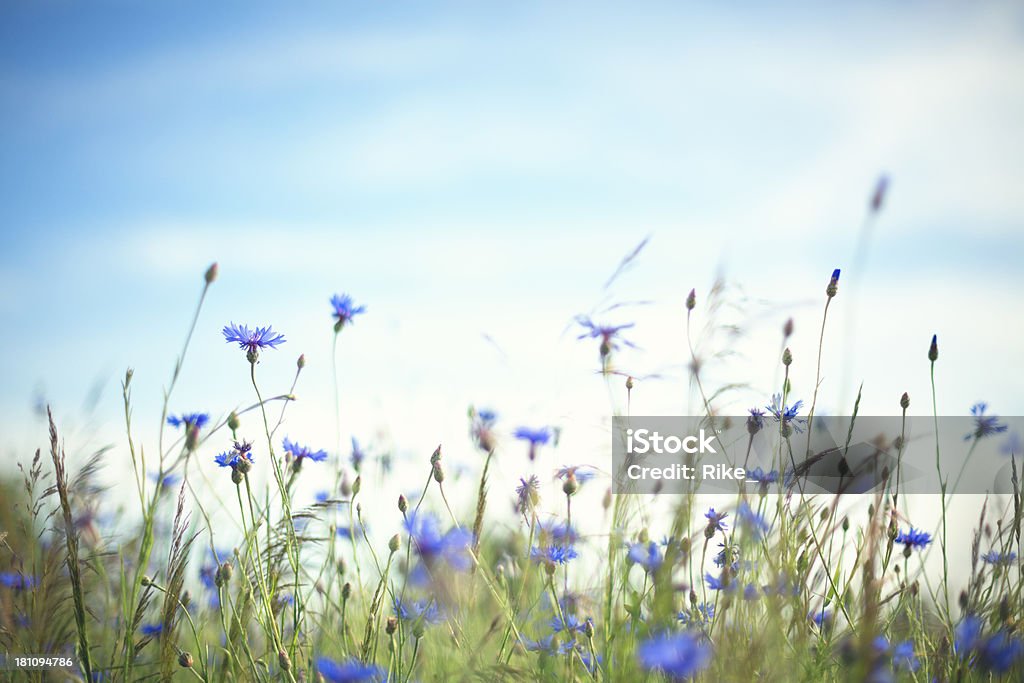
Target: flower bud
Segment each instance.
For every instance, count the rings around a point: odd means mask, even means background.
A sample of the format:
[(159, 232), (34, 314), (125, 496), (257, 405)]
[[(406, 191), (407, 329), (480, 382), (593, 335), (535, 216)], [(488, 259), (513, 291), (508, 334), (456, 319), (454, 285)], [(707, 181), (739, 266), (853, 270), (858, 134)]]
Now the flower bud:
[(179, 655), (178, 660), (179, 666), (187, 669), (192, 667), (194, 663), (193, 656), (189, 653), (184, 651)]
[(204, 280), (207, 285), (212, 284), (216, 280), (219, 269), (218, 264), (219, 263), (215, 262), (209, 266), (204, 275)]
[(910, 401), (908, 393), (904, 392), (901, 398), (900, 403), (902, 409), (906, 410), (910, 406)]
[(627, 390), (631, 390), (634, 386), (634, 381), (632, 376), (628, 376), (625, 385), (627, 389)]
[(688, 311), (692, 311), (695, 307), (696, 301), (695, 289), (691, 289), (691, 291), (688, 295), (686, 299), (686, 307)]
[(336, 564), (336, 568), (337, 572), (340, 577), (344, 576), (346, 569), (346, 564), (343, 558), (339, 558)]
[(231, 564), (225, 561), (223, 564), (219, 565), (215, 575), (215, 585), (219, 587), (225, 585), (230, 581), (233, 572), (233, 568)]
[(784, 339), (788, 339), (793, 334), (794, 328), (794, 322), (792, 318), (789, 318), (785, 323), (783, 329)]
[(882, 208), (884, 204), (889, 184), (889, 177), (883, 173), (878, 179), (870, 200), (870, 209), (872, 213), (878, 213)]
[(229, 416), (227, 421), (227, 425), (229, 429), (233, 432), (237, 431), (240, 426), (240, 420), (238, 415), (233, 410)]
[(594, 626), (592, 620), (588, 619), (587, 620), (584, 625), (584, 633), (588, 638), (592, 638), (594, 635)]
[(353, 496), (358, 495), (361, 489), (361, 476), (357, 476), (354, 481), (351, 488)]
[(282, 670), (288, 672), (291, 668), (291, 661), (286, 651), (280, 650), (278, 653), (278, 658), (279, 664)]
[(544, 568), (545, 572), (548, 577), (552, 577), (555, 573), (556, 567), (555, 563), (549, 560), (545, 560), (544, 564)]
[(398, 551), (400, 547), (400, 538), (398, 534), (394, 534), (391, 538), (388, 545), (390, 552), (394, 553)]
[(249, 459), (245, 457), (239, 456), (235, 465), (235, 469), (242, 474), (248, 473), (252, 469), (252, 464)]
[(389, 635), (394, 634), (397, 629), (398, 623), (398, 619), (394, 616), (389, 616), (386, 622), (385, 632)]
[(567, 496), (570, 496), (577, 492), (579, 488), (579, 484), (574, 472), (570, 471), (563, 484), (562, 489)]
[(300, 354), (297, 360), (296, 364), (298, 369), (300, 370), (304, 368), (306, 364), (305, 354)]
[(928, 353), (928, 357), (931, 362), (935, 362), (937, 360), (938, 356), (937, 335), (933, 335)]
[(400, 494), (398, 500), (398, 508), (401, 513), (405, 514), (408, 509), (408, 501), (406, 497), (402, 494)]
[(134, 369), (130, 367), (126, 369), (125, 377), (125, 381), (124, 383), (126, 388), (130, 383), (133, 377), (134, 373)]
[(444, 473), (441, 465), (439, 461), (438, 461), (433, 464), (433, 477), (436, 482), (440, 484), (444, 482)]
[(236, 468), (232, 468), (231, 477), (231, 481), (237, 485), (239, 485), (243, 482), (244, 478), (243, 474), (240, 470)]
[(441, 457), (441, 447), (440, 443), (433, 453), (430, 459), (431, 465), (435, 464), (440, 461)]
[(199, 440), (199, 426), (189, 425), (186, 431), (185, 447), (186, 451), (190, 452), (194, 451), (198, 444)]
[(350, 596), (352, 591), (352, 587), (350, 582), (346, 582), (342, 588), (342, 598), (346, 601)]
[(837, 291), (840, 274), (840, 269), (835, 269), (832, 274), (830, 281), (826, 288), (826, 293), (828, 298), (832, 298), (836, 295)]
[(144, 575), (141, 580), (141, 584), (144, 588), (153, 585), (153, 580), (149, 575)]
[(793, 358), (790, 349), (786, 346), (782, 355), (782, 362), (784, 366), (791, 366)]

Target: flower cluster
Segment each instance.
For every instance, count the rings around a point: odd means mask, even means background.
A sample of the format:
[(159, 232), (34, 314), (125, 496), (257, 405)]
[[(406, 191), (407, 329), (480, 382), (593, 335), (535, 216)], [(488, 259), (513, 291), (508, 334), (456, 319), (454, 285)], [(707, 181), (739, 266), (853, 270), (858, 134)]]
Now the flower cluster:
[(984, 635), (984, 624), (980, 618), (974, 615), (967, 615), (955, 630), (954, 649), (959, 657), (969, 661), (984, 671), (999, 674), (1007, 673), (1024, 654), (1024, 641), (1002, 629)]
[(468, 531), (457, 526), (444, 533), (441, 532), (439, 522), (436, 516), (427, 512), (409, 513), (405, 521), (405, 528), (410, 537), (412, 546), (426, 565), (432, 571), (437, 567), (444, 566), (457, 571), (467, 571), (472, 565), (472, 559), (469, 553), (473, 540), (473, 535)]

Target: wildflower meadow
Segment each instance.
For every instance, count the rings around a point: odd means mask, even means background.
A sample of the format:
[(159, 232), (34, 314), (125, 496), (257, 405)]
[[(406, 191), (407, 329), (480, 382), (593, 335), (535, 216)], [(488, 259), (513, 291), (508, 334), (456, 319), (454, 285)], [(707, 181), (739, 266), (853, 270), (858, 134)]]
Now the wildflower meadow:
[(1024, 393), (1020, 390), (1024, 235), (1024, 2), (514, 2), (70, 2), (6, 0), (0, 17), (0, 683), (1024, 683)]
[[(451, 462), (446, 444), (424, 444), (412, 468), (421, 485), (410, 493), (389, 484), (387, 458), (370, 458), (357, 440), (343, 452), (289, 431), (289, 415), (300, 410), (307, 361), (275, 327), (224, 322), (225, 358), (249, 384), (237, 407), (177, 413), (176, 387), (201, 380), (189, 373), (189, 347), (197, 334), (217, 334), (202, 310), (221, 276), (215, 263), (205, 272), (199, 299), (164, 391), (155, 442), (137, 439), (132, 368), (121, 379), (123, 441), (90, 455), (69, 450), (58, 415), (50, 413), (47, 444), (21, 461), (21, 480), (6, 484), (1, 537), (0, 632), (9, 680), (394, 681), (504, 680), (567, 681), (687, 680), (708, 681), (1019, 681), (1024, 673), (1020, 547), (1022, 516), (1018, 453), (1010, 453), (1012, 489), (1000, 501), (984, 499), (969, 546), (948, 544), (946, 506), (956, 493), (937, 458), (941, 491), (925, 498), (942, 515), (937, 528), (919, 520), (899, 488), (900, 462), (870, 493), (813, 495), (801, 491), (799, 470), (786, 465), (753, 468), (731, 495), (613, 493), (607, 454), (589, 454), (578, 463), (553, 466), (558, 427), (506, 424), (494, 409), (472, 406), (467, 413), (468, 474), (452, 479), (467, 463)], [(813, 426), (817, 388), (807, 399), (794, 400), (789, 368), (799, 362), (785, 345), (793, 330), (789, 321), (780, 331), (783, 352), (762, 359), (782, 368), (779, 390), (741, 418), (751, 436), (764, 431), (778, 449)], [(616, 371), (616, 355), (631, 345), (632, 325), (577, 319), (578, 351), (597, 359), (593, 390), (627, 399), (640, 388), (633, 377)], [(339, 293), (323, 309), (323, 333), (338, 354), (373, 309)], [(1005, 423), (978, 405), (959, 457), (968, 458), (978, 442), (1005, 437)], [(691, 350), (690, 378), (700, 396), (699, 424), (716, 429), (718, 388), (705, 385), (699, 359)], [(819, 355), (827, 353), (828, 312), (842, 300), (840, 269), (823, 280)], [(920, 361), (941, 388), (940, 340), (920, 340)], [(266, 365), (293, 364), (292, 384), (268, 387), (260, 377)], [(690, 331), (704, 311), (695, 289), (677, 307)], [(131, 485), (109, 488), (97, 480), (104, 467), (127, 471)], [(491, 478), (497, 461), (522, 473), (511, 483)], [(296, 494), (302, 479), (313, 479), (319, 492), (312, 501)], [(925, 572), (925, 554), (941, 554), (941, 572)], [(120, 510), (114, 523), (96, 519), (115, 499)], [(949, 565), (968, 567), (967, 581), (953, 582)], [(911, 398), (905, 394), (892, 402), (905, 417)], [(580, 504), (581, 492), (597, 490), (600, 495)]]

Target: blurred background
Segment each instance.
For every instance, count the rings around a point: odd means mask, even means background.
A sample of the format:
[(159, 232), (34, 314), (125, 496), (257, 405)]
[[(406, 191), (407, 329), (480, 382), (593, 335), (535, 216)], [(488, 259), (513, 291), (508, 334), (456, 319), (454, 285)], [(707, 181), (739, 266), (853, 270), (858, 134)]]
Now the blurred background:
[[(275, 326), (289, 341), (264, 355), (257, 373), (266, 394), (287, 392), (299, 353), (309, 360), (281, 434), (337, 453), (331, 370), (331, 294), (346, 291), (369, 310), (341, 333), (338, 348), (343, 445), (352, 434), (372, 453), (415, 459), (417, 482), (432, 448), (443, 441), (452, 462), (475, 469), (481, 458), (466, 436), (468, 405), (497, 410), (507, 477), (523, 473), (526, 446), (508, 435), (519, 424), (562, 428), (558, 451), (542, 453), (537, 469), (607, 461), (610, 414), (625, 408), (624, 375), (601, 379), (597, 340), (579, 340), (575, 316), (587, 313), (600, 323), (635, 323), (613, 366), (638, 378), (630, 408), (634, 414), (696, 413), (701, 407), (689, 377), (683, 301), (695, 287), (694, 333), (708, 386), (741, 385), (717, 401), (723, 413), (764, 405), (778, 386), (783, 323), (793, 317), (794, 398), (811, 399), (825, 286), (834, 267), (844, 269), (825, 337), (820, 412), (848, 412), (863, 381), (862, 414), (897, 414), (902, 391), (911, 392), (911, 414), (931, 413), (927, 352), (932, 334), (939, 334), (938, 412), (964, 415), (977, 399), (1004, 415), (1021, 414), (1021, 257), (1024, 252), (1024, 7), (1017, 3), (742, 3), (735, 5), (557, 3), (303, 6), (189, 3), (81, 5), (6, 2), (0, 10), (0, 313), (4, 322), (0, 430), (4, 469), (26, 458), (47, 439), (39, 407), (51, 402), (73, 453), (113, 444), (112, 459), (126, 464), (119, 380), (133, 366), (138, 439), (153, 443), (162, 397), (210, 262), (221, 264), (169, 410), (220, 415), (254, 401), (244, 355), (220, 337), (227, 322)], [(872, 214), (869, 200), (881, 176), (890, 179), (883, 207)], [(722, 305), (708, 311), (709, 291), (723, 280)], [(252, 419), (242, 433), (260, 438)], [(622, 259), (645, 244), (621, 271)]]

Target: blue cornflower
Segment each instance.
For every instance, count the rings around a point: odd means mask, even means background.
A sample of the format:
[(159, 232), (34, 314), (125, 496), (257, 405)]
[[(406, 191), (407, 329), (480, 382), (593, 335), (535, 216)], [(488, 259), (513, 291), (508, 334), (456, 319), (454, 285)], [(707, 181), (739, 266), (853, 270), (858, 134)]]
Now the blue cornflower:
[(920, 663), (914, 652), (913, 641), (904, 641), (904, 642), (893, 645), (891, 655), (894, 668), (914, 672), (919, 668)]
[(548, 427), (534, 428), (520, 426), (515, 430), (514, 435), (516, 439), (528, 441), (529, 445), (529, 449), (528, 454), (531, 461), (535, 460), (539, 446), (548, 444), (551, 438), (551, 431)]
[(791, 406), (784, 406), (781, 394), (773, 394), (771, 404), (765, 406), (766, 409), (776, 421), (786, 425), (790, 425), (796, 433), (802, 433), (806, 420), (798, 417), (798, 413), (804, 403), (801, 399)]
[[(351, 540), (353, 537), (353, 531), (351, 527), (347, 526), (338, 526), (336, 529), (336, 535), (342, 538)], [(362, 529), (357, 529), (356, 533), (362, 535)]]
[(641, 643), (637, 651), (638, 657), (643, 668), (661, 672), (670, 677), (678, 679), (690, 678), (709, 665), (712, 655), (712, 647), (696, 635), (688, 632), (657, 636)]
[(156, 483), (158, 488), (162, 490), (171, 488), (178, 484), (183, 479), (180, 475), (172, 473), (164, 474), (162, 478), (160, 478), (158, 473), (150, 473), (150, 478)]
[(579, 538), (578, 532), (566, 522), (553, 519), (543, 520), (539, 523), (541, 535), (548, 537), (557, 544), (566, 545), (574, 544)]
[(444, 622), (445, 616), (434, 599), (413, 601), (409, 600), (404, 601), (396, 597), (394, 603), (394, 615), (404, 621), (420, 621), (424, 623), (436, 625)]
[(980, 642), (982, 633), (983, 623), (977, 616), (968, 614), (958, 625), (955, 630), (954, 649), (961, 658), (963, 658), (977, 647)]
[(310, 447), (293, 442), (286, 437), (283, 441), (282, 446), (285, 452), (291, 454), (293, 460), (293, 469), (298, 472), (304, 459), (308, 459), (314, 462), (320, 462), (326, 459), (328, 455), (326, 451), (321, 449), (314, 451)]
[(516, 509), (520, 514), (525, 514), (536, 506), (539, 501), (539, 496), (538, 491), (540, 482), (536, 475), (531, 475), (528, 479), (520, 478), (520, 485), (516, 487), (517, 500)]
[(985, 402), (980, 402), (971, 407), (971, 412), (974, 416), (975, 426), (974, 431), (965, 435), (963, 440), (980, 439), (995, 434), (1007, 432), (1008, 426), (1000, 422), (998, 416), (992, 415), (985, 415), (988, 406)]
[(1024, 643), (1018, 638), (1013, 637), (1001, 630), (988, 636), (979, 649), (978, 664), (985, 670), (998, 674), (1006, 673), (1024, 653)]
[(140, 627), (140, 631), (142, 635), (150, 637), (159, 637), (163, 630), (163, 625), (160, 623), (155, 623), (151, 624), (145, 624)]
[(728, 528), (727, 524), (723, 521), (729, 514), (725, 512), (717, 513), (714, 508), (710, 508), (705, 514), (708, 524), (706, 530), (706, 534), (709, 538), (714, 535), (717, 531), (726, 531)]
[(366, 456), (359, 443), (354, 436), (351, 439), (352, 451), (351, 449), (350, 461), (355, 471), (360, 472), (362, 464)]
[(386, 680), (387, 675), (385, 670), (377, 665), (367, 664), (354, 658), (339, 662), (325, 657), (317, 657), (316, 662), (316, 670), (330, 683), (355, 683), (371, 681), (382, 681)]
[(566, 614), (564, 622), (560, 615), (555, 615), (550, 622), (550, 626), (553, 632), (557, 633), (564, 630), (568, 632), (584, 632), (587, 622), (592, 624), (592, 620), (589, 618), (582, 620), (572, 614)]
[(1002, 454), (1011, 456), (1020, 455), (1024, 450), (1024, 442), (1022, 442), (1020, 433), (1016, 431), (1009, 433), (1002, 445), (1000, 447), (1000, 451)]
[(557, 564), (565, 564), (572, 559), (578, 557), (578, 554), (572, 546), (562, 545), (553, 545), (545, 547), (535, 547), (531, 549), (531, 558), (535, 563), (546, 562), (551, 562)]
[(831, 622), (834, 614), (823, 606), (819, 611), (812, 612), (808, 614), (808, 618), (819, 628), (822, 629), (828, 626)]
[(743, 500), (737, 508), (736, 515), (742, 526), (753, 534), (755, 538), (760, 538), (770, 531), (770, 526), (763, 516), (759, 513), (751, 508), (747, 502)]
[(557, 471), (556, 477), (564, 481), (569, 478), (570, 475), (574, 476), (580, 485), (596, 477), (596, 472), (591, 468), (585, 465), (575, 465), (573, 466), (564, 466)]
[(759, 466), (749, 471), (746, 474), (748, 480), (753, 480), (765, 485), (777, 482), (778, 480), (778, 471), (774, 469), (768, 472), (766, 472)]
[(727, 578), (724, 582), (721, 577), (715, 577), (710, 572), (706, 572), (704, 577), (709, 590), (718, 591), (722, 590), (731, 591), (735, 586), (735, 584), (730, 583)]
[(0, 572), (0, 585), (13, 590), (24, 590), (34, 588), (36, 584), (35, 578), (30, 576), (26, 576), (16, 572)]
[(981, 557), (987, 563), (996, 566), (1008, 566), (1014, 563), (1017, 559), (1017, 553), (1012, 551), (1004, 553), (995, 550), (991, 550)]
[(167, 416), (167, 423), (176, 428), (184, 425), (187, 430), (191, 428), (202, 429), (209, 421), (209, 414), (205, 413), (184, 413), (179, 416), (171, 415)]
[(731, 559), (730, 565), (733, 573), (737, 572), (739, 568), (739, 561), (740, 549), (738, 545), (728, 546), (723, 542), (718, 544), (721, 549), (712, 560), (717, 567), (722, 567), (726, 564), (727, 558)]
[(350, 295), (346, 294), (335, 294), (331, 299), (331, 305), (334, 310), (333, 314), (336, 319), (335, 326), (335, 331), (340, 331), (344, 325), (352, 321), (355, 316), (366, 312), (366, 307), (362, 305), (356, 307)]
[(715, 613), (715, 605), (712, 603), (702, 603), (690, 611), (680, 611), (677, 616), (677, 620), (684, 625), (689, 625), (693, 622), (702, 623), (708, 623), (713, 620)]
[(491, 452), (495, 447), (495, 441), (493, 431), (498, 416), (494, 410), (484, 409), (479, 410), (471, 409), (470, 414), (471, 423), (470, 426), (470, 435), (481, 450), (487, 452)]
[(743, 595), (744, 600), (751, 601), (756, 600), (760, 598), (760, 592), (757, 586), (752, 583), (748, 583), (744, 588)]
[(254, 463), (251, 451), (251, 444), (248, 442), (235, 442), (232, 450), (217, 455), (214, 459), (215, 463), (222, 467), (231, 467), (234, 471), (240, 468), (245, 469), (246, 465)]
[(646, 544), (642, 543), (629, 544), (628, 559), (632, 562), (638, 564), (644, 568), (645, 572), (651, 573), (657, 570), (663, 562), (664, 558), (657, 543), (652, 541)]
[(631, 348), (636, 348), (635, 344), (621, 337), (620, 331), (634, 327), (636, 323), (630, 323), (616, 326), (595, 324), (588, 316), (578, 316), (575, 321), (586, 330), (576, 338), (580, 340), (588, 338), (601, 339), (600, 352), (602, 357), (607, 356), (613, 350), (619, 350), (619, 342)]
[(554, 634), (550, 634), (537, 641), (532, 640), (524, 636), (520, 636), (522, 642), (524, 647), (527, 651), (537, 651), (548, 652), (550, 653), (554, 651)]
[(916, 530), (912, 525), (908, 530), (901, 530), (895, 539), (895, 543), (904, 544), (906, 554), (915, 549), (923, 549), (932, 541), (931, 534), (920, 530)]
[(256, 330), (251, 330), (246, 326), (232, 323), (222, 329), (222, 333), (228, 343), (235, 342), (239, 343), (239, 348), (247, 350), (247, 358), (250, 363), (255, 363), (260, 350), (267, 348), (275, 349), (279, 345), (286, 341), (283, 335), (273, 331), (271, 326), (254, 328)]
[(438, 518), (430, 513), (421, 512), (409, 514), (404, 523), (406, 529), (419, 555), (426, 563), (431, 564), (442, 561), (457, 571), (467, 571), (472, 565), (469, 549), (473, 541), (473, 534), (459, 527), (454, 527), (444, 534), (440, 532)]
[(749, 415), (746, 422), (746, 426), (749, 434), (752, 436), (763, 429), (764, 423), (765, 412), (758, 408), (752, 408), (748, 409)]
[(1012, 636), (1002, 629), (986, 636), (982, 635), (983, 621), (974, 615), (967, 615), (956, 628), (954, 646), (956, 652), (961, 659), (974, 655), (974, 662), (983, 670), (999, 674), (1006, 673), (1024, 653), (1024, 642)]

